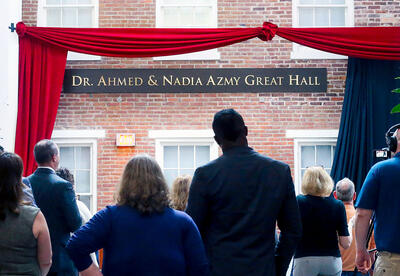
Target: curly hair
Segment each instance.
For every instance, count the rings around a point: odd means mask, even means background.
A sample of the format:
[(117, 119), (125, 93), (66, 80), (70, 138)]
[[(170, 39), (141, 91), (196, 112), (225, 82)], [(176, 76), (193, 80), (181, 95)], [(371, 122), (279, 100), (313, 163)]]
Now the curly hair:
[(140, 213), (145, 214), (160, 213), (164, 211), (165, 207), (169, 207), (169, 202), (168, 187), (160, 167), (154, 159), (147, 155), (137, 155), (130, 160), (126, 165), (120, 183), (117, 193), (117, 205), (127, 205), (137, 209)]
[(19, 206), (22, 202), (22, 185), (23, 162), (19, 156), (13, 153), (5, 152), (0, 155), (0, 220), (4, 220), (8, 211), (15, 214), (19, 214)]
[(332, 179), (326, 171), (321, 167), (308, 167), (305, 172), (302, 181), (301, 190), (304, 195), (312, 195), (314, 196), (329, 197), (333, 189), (334, 183)]
[(56, 172), (57, 175), (65, 180), (66, 180), (72, 184), (73, 187), (75, 185), (74, 176), (70, 171), (69, 169), (64, 167), (61, 167), (57, 169)]
[(187, 205), (189, 192), (189, 189), (192, 177), (188, 175), (184, 175), (182, 176), (178, 176), (174, 181), (172, 185), (171, 200), (171, 207), (177, 210), (184, 211)]

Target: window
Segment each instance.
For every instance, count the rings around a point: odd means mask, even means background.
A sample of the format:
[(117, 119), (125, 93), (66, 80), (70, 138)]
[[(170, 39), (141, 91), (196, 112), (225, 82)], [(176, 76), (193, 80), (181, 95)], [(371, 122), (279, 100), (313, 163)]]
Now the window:
[(92, 162), (91, 151), (91, 145), (71, 145), (59, 144), (60, 152), (60, 167), (64, 167), (69, 169), (74, 176), (75, 184), (75, 190), (81, 201), (85, 203), (90, 210), (93, 203), (93, 194), (91, 182), (92, 182), (91, 175), (91, 166)]
[(193, 175), (196, 168), (205, 164), (210, 161), (210, 145), (203, 145), (195, 144), (191, 145), (185, 144), (178, 144), (174, 145), (163, 145), (163, 171), (167, 181), (170, 185), (176, 177), (180, 175)]
[[(76, 27), (83, 28), (98, 27), (98, 0), (39, 0), (38, 5), (38, 20), (37, 25), (44, 27)], [(68, 60), (93, 60), (100, 59), (100, 57), (96, 56), (72, 52), (68, 52)]]
[[(354, 26), (354, 0), (293, 0), (292, 4), (293, 14), (293, 27), (350, 27)], [(347, 57), (321, 51), (297, 44), (293, 44), (292, 58), (297, 59), (305, 58), (310, 59), (342, 59)]]
[[(217, 28), (217, 0), (157, 0), (156, 5), (156, 28)], [(154, 58), (157, 60), (214, 60), (220, 57), (217, 49), (211, 49), (211, 50), (179, 55), (160, 57)]]
[(105, 132), (102, 130), (55, 130), (53, 132), (52, 139), (56, 142), (60, 149), (60, 166), (69, 169), (74, 176), (75, 184), (75, 190), (81, 201), (85, 203), (91, 212), (94, 213), (97, 211), (97, 138), (105, 138)]
[(218, 157), (218, 147), (213, 138), (214, 135), (212, 130), (165, 130), (155, 131), (149, 131), (149, 137), (155, 139), (156, 147), (156, 159), (163, 171), (168, 185), (171, 186), (172, 182), (177, 176), (187, 174), (192, 175), (197, 167), (201, 166)]
[(286, 135), (287, 138), (294, 138), (294, 179), (296, 194), (301, 193), (301, 181), (307, 167), (316, 166), (322, 166), (330, 175), (333, 162), (338, 132), (337, 130), (287, 130)]
[(300, 166), (301, 174), (300, 178), (302, 179), (305, 171), (308, 167), (315, 166), (321, 166), (330, 174), (332, 166), (335, 149), (335, 143), (329, 143), (325, 142), (319, 143), (317, 142), (313, 143), (307, 142), (309, 143), (299, 143), (300, 159)]

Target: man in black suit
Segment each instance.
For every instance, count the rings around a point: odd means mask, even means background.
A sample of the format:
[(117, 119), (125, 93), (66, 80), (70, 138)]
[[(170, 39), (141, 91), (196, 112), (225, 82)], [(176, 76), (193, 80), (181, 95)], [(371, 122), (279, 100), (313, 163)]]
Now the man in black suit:
[(43, 213), (47, 222), (51, 239), (53, 257), (52, 258), (52, 266), (48, 275), (66, 276), (77, 275), (78, 273), (67, 253), (65, 247), (70, 236), (70, 233), (78, 229), (81, 225), (81, 217), (76, 203), (74, 190), (71, 183), (59, 177), (55, 172), (58, 167), (60, 159), (58, 146), (52, 140), (41, 140), (34, 146), (34, 154), (38, 167), (36, 171), (28, 177), (31, 184), (36, 203)]
[[(216, 113), (212, 124), (216, 139), (224, 154), (217, 159), (197, 169), (194, 175), (190, 189), (187, 212), (194, 220), (200, 230), (210, 263), (212, 276), (268, 276), (285, 275), (297, 243), (301, 236), (301, 222), (289, 166), (283, 163), (261, 155), (248, 146), (246, 137), (248, 132), (241, 115), (231, 108)], [(275, 242), (276, 222), (281, 231), (278, 243)]]

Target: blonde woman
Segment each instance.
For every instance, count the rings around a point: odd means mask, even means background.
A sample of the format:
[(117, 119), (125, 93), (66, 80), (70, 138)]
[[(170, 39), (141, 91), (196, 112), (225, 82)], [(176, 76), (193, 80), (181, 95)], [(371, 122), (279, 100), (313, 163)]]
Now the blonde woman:
[(297, 196), (303, 228), (303, 234), (295, 253), (294, 260), (294, 276), (314, 276), (319, 275), (340, 276), (342, 271), (342, 263), (338, 243), (346, 250), (350, 245), (351, 241), (348, 230), (345, 208), (342, 202), (330, 196), (334, 185), (333, 181), (326, 171), (321, 167), (311, 167), (306, 170), (301, 185), (302, 195)]
[[(74, 263), (83, 276), (94, 275), (131, 275), (152, 276), (157, 275), (170, 276), (202, 276), (208, 273), (208, 263), (199, 231), (191, 218), (183, 212), (169, 208), (169, 199), (168, 188), (161, 170), (159, 166), (154, 159), (146, 155), (140, 155), (132, 158), (127, 164), (124, 170), (117, 194), (117, 205), (109, 206), (95, 214), (91, 220), (74, 233), (67, 245), (67, 250)], [(102, 272), (92, 262), (89, 254), (104, 247), (104, 255)]]
[(171, 207), (177, 210), (184, 211), (186, 208), (187, 204), (190, 185), (192, 178), (192, 177), (188, 175), (184, 175), (182, 176), (178, 176), (174, 181), (172, 185), (171, 200)]

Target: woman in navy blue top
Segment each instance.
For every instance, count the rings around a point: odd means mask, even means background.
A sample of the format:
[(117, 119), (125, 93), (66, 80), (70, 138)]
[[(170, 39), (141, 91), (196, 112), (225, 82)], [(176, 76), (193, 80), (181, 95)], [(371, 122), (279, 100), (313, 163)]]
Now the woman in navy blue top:
[(322, 167), (310, 167), (305, 172), (302, 183), (302, 194), (297, 197), (303, 228), (303, 232), (302, 237), (297, 247), (294, 258), (294, 276), (315, 276), (319, 275), (340, 276), (342, 271), (342, 263), (338, 243), (345, 249), (349, 247), (351, 242), (348, 230), (345, 208), (342, 202), (330, 196), (334, 185), (332, 179)]
[[(114, 276), (133, 275), (164, 276), (207, 275), (209, 270), (204, 248), (198, 229), (191, 218), (184, 213), (169, 208), (168, 188), (160, 168), (154, 159), (143, 155), (132, 158), (125, 167), (118, 193), (116, 205), (107, 207), (96, 214), (89, 222), (74, 233), (67, 245), (67, 250), (74, 263), (83, 276), (90, 275), (110, 275)], [(104, 255), (102, 273), (91, 261), (90, 254), (104, 247)]]

